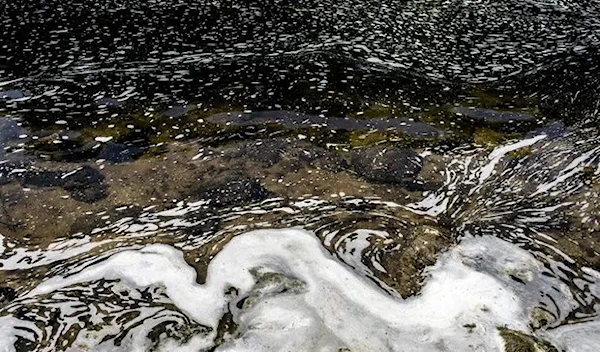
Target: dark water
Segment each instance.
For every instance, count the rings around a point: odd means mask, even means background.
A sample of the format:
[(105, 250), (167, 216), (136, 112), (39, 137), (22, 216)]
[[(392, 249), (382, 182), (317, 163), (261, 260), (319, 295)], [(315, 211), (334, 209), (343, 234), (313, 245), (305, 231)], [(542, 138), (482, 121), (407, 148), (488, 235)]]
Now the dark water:
[[(357, 110), (362, 100), (392, 97), (408, 99), (419, 92), (432, 100), (449, 98), (440, 88), (463, 83), (491, 83), (498, 86), (518, 82), (540, 79), (552, 86), (568, 86), (572, 89), (597, 88), (597, 61), (600, 42), (600, 14), (595, 1), (562, 2), (558, 1), (505, 2), (415, 1), (276, 1), (244, 3), (195, 1), (99, 1), (92, 3), (50, 1), (38, 2), (10, 1), (3, 6), (0, 66), (3, 90), (20, 91), (7, 97), (23, 95), (26, 102), (7, 103), (7, 111), (37, 108), (37, 115), (54, 116), (69, 120), (82, 117), (101, 118), (115, 106), (126, 104), (139, 105), (179, 104), (195, 100), (204, 104), (239, 104), (255, 108), (279, 105), (315, 113), (328, 109), (332, 116)], [(519, 84), (518, 91), (527, 88), (551, 95), (554, 87), (527, 87)], [(547, 74), (557, 74), (578, 82), (555, 80)], [(591, 93), (580, 93), (581, 98)]]
[[(600, 345), (600, 201), (600, 5), (595, 1), (243, 1), (120, 1), (70, 2), (52, 1), (5, 1), (0, 14), (0, 351), (302, 350), (427, 351), (487, 350), (596, 351)], [(242, 234), (262, 229), (302, 228), (310, 233), (288, 231)]]

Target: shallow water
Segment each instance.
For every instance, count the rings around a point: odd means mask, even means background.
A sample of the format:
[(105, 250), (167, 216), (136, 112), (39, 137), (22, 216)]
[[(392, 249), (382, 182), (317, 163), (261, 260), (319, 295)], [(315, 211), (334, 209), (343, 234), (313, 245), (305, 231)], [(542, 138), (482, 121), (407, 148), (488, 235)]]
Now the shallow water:
[(85, 5), (54, 1), (8, 3), (1, 15), (0, 104), (0, 351), (152, 351), (157, 350), (218, 351), (597, 351), (600, 345), (600, 58), (600, 6), (594, 2), (384, 1), (316, 1), (230, 4), (226, 2), (101, 1)]
[[(532, 333), (567, 350), (591, 351), (596, 346), (598, 297), (597, 253), (564, 252), (563, 240), (590, 241), (571, 232), (597, 228), (597, 186), (582, 179), (584, 168), (598, 180), (600, 148), (588, 129), (554, 138), (541, 134), (488, 151), (477, 149), (447, 153), (446, 183), (417, 202), (407, 204), (339, 195), (328, 200), (311, 197), (304, 199), (273, 198), (243, 206), (213, 208), (210, 199), (179, 203), (159, 211), (147, 209), (135, 216), (116, 217), (109, 225), (76, 236), (55, 240), (43, 249), (3, 240), (3, 270), (19, 280), (18, 296), (3, 307), (3, 335), (21, 349), (55, 350), (58, 346), (74, 348), (140, 350), (177, 345), (240, 350), (301, 349), (406, 350), (418, 345), (420, 350), (502, 349), (497, 326)], [(440, 255), (434, 267), (425, 271), (424, 285), (417, 297), (402, 299), (391, 283), (404, 279), (394, 266), (408, 261), (398, 254), (406, 246), (414, 257), (422, 254), (406, 238), (416, 226), (437, 235), (448, 230), (457, 246)], [(239, 235), (254, 228), (297, 227), (313, 232), (275, 230)], [(190, 264), (209, 261), (204, 279), (195, 279), (197, 273)], [(536, 149), (519, 159), (506, 154), (529, 146)], [(223, 331), (223, 320), (233, 319), (235, 329)], [(278, 274), (264, 283), (258, 272)], [(567, 216), (573, 222), (567, 226), (562, 223)], [(239, 237), (223, 247), (233, 234)], [(245, 308), (236, 302), (254, 302)], [(363, 326), (364, 319), (374, 320)]]

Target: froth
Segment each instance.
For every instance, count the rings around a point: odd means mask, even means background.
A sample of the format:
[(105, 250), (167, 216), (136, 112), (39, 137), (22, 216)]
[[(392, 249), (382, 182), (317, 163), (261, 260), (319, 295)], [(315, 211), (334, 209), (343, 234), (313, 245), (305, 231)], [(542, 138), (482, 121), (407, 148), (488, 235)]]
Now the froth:
[[(427, 284), (418, 296), (405, 300), (392, 297), (364, 277), (359, 275), (327, 253), (313, 234), (298, 229), (253, 231), (236, 237), (210, 262), (205, 285), (196, 284), (196, 272), (185, 261), (180, 250), (164, 245), (150, 245), (142, 249), (123, 251), (69, 276), (48, 279), (25, 296), (31, 298), (81, 283), (102, 279), (119, 279), (122, 283), (135, 287), (161, 286), (176, 306), (198, 323), (212, 328), (211, 332), (190, 341), (197, 347), (211, 347), (217, 334), (219, 323), (224, 314), (230, 312), (238, 326), (236, 333), (223, 339), (221, 350), (329, 350), (348, 348), (354, 351), (408, 351), (466, 350), (474, 346), (487, 351), (502, 350), (502, 344), (496, 329), (499, 325), (526, 331), (526, 319), (519, 297), (498, 279), (477, 270), (469, 261), (473, 248), (466, 251), (462, 244), (441, 257), (437, 265), (430, 270)], [(478, 245), (483, 253), (490, 244), (480, 238)]]

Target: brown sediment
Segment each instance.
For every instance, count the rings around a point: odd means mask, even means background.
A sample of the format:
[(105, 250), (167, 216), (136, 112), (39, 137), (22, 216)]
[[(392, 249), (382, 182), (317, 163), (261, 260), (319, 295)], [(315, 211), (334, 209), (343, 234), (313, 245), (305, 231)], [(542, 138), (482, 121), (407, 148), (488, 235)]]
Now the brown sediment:
[(548, 342), (524, 333), (504, 327), (499, 327), (498, 330), (504, 342), (504, 348), (505, 352), (558, 352), (560, 351)]
[[(589, 232), (584, 230), (578, 231), (575, 229), (571, 229), (567, 232), (547, 232), (546, 235), (552, 238), (556, 242), (547, 241), (551, 246), (556, 248), (581, 266), (589, 267), (595, 270), (600, 270), (600, 231)], [(563, 260), (562, 256), (550, 251), (555, 256), (557, 260)]]
[[(362, 211), (339, 214), (327, 220), (328, 225), (316, 233), (325, 242), (326, 248), (335, 255), (337, 251), (344, 249), (343, 239), (357, 230), (374, 230), (384, 232), (385, 236), (370, 236), (368, 240), (370, 244), (359, 253), (354, 254), (361, 257), (361, 262), (373, 273), (375, 277), (404, 298), (409, 297), (419, 292), (426, 278), (424, 270), (435, 263), (439, 255), (448, 249), (455, 243), (457, 236), (450, 231), (441, 228), (432, 220), (426, 217), (420, 217), (399, 208), (397, 211), (388, 212), (387, 216), (380, 216), (376, 212)], [(333, 237), (326, 239), (328, 232), (322, 233), (324, 230), (337, 232)], [(373, 265), (373, 260), (377, 261), (385, 271)]]
[(492, 149), (501, 143), (507, 140), (506, 135), (490, 129), (485, 127), (483, 128), (478, 128), (473, 135), (473, 138), (475, 145), (482, 146)]
[(582, 182), (586, 187), (568, 200), (574, 203), (566, 211), (563, 228), (544, 233), (552, 238), (554, 242), (547, 241), (549, 244), (557, 248), (581, 266), (586, 266), (595, 270), (600, 270), (600, 176), (596, 175), (591, 171), (596, 171), (597, 165), (585, 167), (581, 175)]
[[(17, 241), (27, 238), (33, 244), (45, 246), (57, 238), (63, 238), (73, 234), (72, 230), (88, 231), (96, 227), (101, 227), (115, 220), (119, 215), (114, 209), (124, 206), (144, 207), (149, 205), (170, 206), (174, 200), (179, 198), (188, 184), (186, 170), (168, 158), (155, 162), (141, 160), (131, 163), (106, 166), (101, 172), (104, 176), (108, 185), (106, 198), (89, 203), (79, 201), (70, 196), (68, 192), (58, 187), (24, 186), (17, 182), (13, 182), (1, 187), (5, 201), (7, 214), (16, 222), (16, 227), (0, 226), (0, 230), (6, 236)], [(46, 170), (60, 170), (66, 173), (80, 166), (79, 164), (61, 164), (42, 162), (35, 165)]]
[[(77, 234), (83, 236), (125, 217), (137, 218), (145, 207), (155, 206), (154, 211), (171, 208), (179, 201), (191, 202), (206, 198), (211, 201), (209, 208), (244, 205), (263, 200), (267, 196), (294, 200), (314, 197), (334, 202), (341, 202), (345, 199), (371, 197), (386, 201), (405, 203), (421, 199), (422, 193), (407, 189), (403, 184), (371, 182), (358, 175), (348, 164), (348, 154), (325, 150), (299, 140), (277, 139), (265, 142), (266, 148), (254, 148), (255, 141), (229, 144), (220, 148), (206, 149), (205, 156), (192, 160), (203, 147), (194, 143), (168, 145), (167, 153), (123, 163), (66, 163), (43, 161), (36, 162), (35, 167), (39, 170), (67, 173), (84, 165), (99, 171), (106, 184), (106, 197), (93, 202), (82, 202), (69, 196), (69, 192), (59, 187), (27, 186), (20, 183), (18, 179), (1, 186), (6, 206), (6, 217), (16, 222), (16, 226), (0, 225), (0, 229), (9, 242), (42, 250), (57, 239), (65, 239)], [(416, 292), (421, 282), (420, 273), (428, 265), (433, 263), (438, 252), (448, 247), (441, 245), (442, 240), (451, 241), (444, 235), (429, 236), (434, 232), (400, 229), (388, 229), (403, 236), (395, 236), (393, 245), (399, 245), (400, 250), (390, 250), (393, 246), (387, 243), (381, 263), (390, 273), (376, 277), (406, 296)], [(280, 226), (282, 213), (241, 216), (209, 230), (219, 233), (198, 249), (185, 252), (186, 261), (198, 271), (198, 282), (203, 282), (208, 263), (234, 235), (270, 225)], [(142, 239), (144, 243), (168, 243), (173, 240), (169, 235)], [(90, 236), (91, 242), (119, 237), (109, 231)], [(419, 220), (407, 211), (396, 214), (416, 224)], [(366, 228), (381, 228), (376, 221), (355, 223)], [(9, 281), (19, 287), (23, 282), (21, 272)], [(256, 192), (246, 192), (248, 184), (256, 184)], [(36, 277), (42, 277), (46, 269), (40, 266)], [(92, 250), (99, 253), (110, 248), (105, 246)], [(436, 169), (427, 165), (425, 176)], [(355, 219), (347, 218), (340, 220), (351, 224)], [(428, 226), (433, 227), (434, 223), (427, 219)], [(38, 280), (30, 279), (27, 283), (32, 284)], [(238, 230), (237, 225), (244, 226)]]
[[(0, 231), (11, 242), (42, 250), (58, 238), (67, 238), (79, 233), (86, 234), (126, 216), (137, 217), (144, 208), (155, 205), (154, 211), (171, 208), (179, 202), (191, 202), (203, 199), (210, 200), (209, 208), (216, 210), (256, 203), (272, 196), (290, 200), (313, 197), (334, 202), (346, 198), (375, 198), (379, 200), (405, 204), (423, 199), (423, 190), (437, 189), (444, 181), (445, 158), (440, 154), (431, 154), (423, 158), (414, 150), (395, 147), (376, 147), (377, 139), (366, 139), (357, 150), (347, 135), (337, 136), (348, 143), (349, 149), (335, 150), (320, 147), (304, 129), (273, 138), (225, 143), (209, 148), (202, 142), (171, 143), (161, 146), (161, 155), (148, 153), (140, 159), (119, 163), (75, 163), (36, 161), (35, 166), (41, 170), (69, 172), (83, 165), (98, 170), (106, 184), (106, 197), (88, 202), (82, 202), (72, 197), (68, 190), (58, 187), (23, 186), (18, 179), (0, 186), (5, 201)], [(455, 242), (457, 234), (453, 233), (452, 224), (440, 224), (431, 219), (400, 210), (392, 215), (402, 221), (384, 221), (377, 217), (358, 217), (354, 214), (325, 219), (337, 224), (347, 232), (353, 229), (379, 229), (391, 234), (390, 241), (373, 240), (369, 249), (376, 248), (381, 254), (380, 263), (386, 271), (372, 270), (376, 278), (406, 297), (417, 293), (423, 282), (423, 270), (436, 262), (437, 256)], [(206, 244), (195, 250), (185, 252), (186, 261), (196, 268), (199, 282), (203, 282), (208, 263), (233, 236), (259, 227), (289, 225), (281, 221), (281, 214), (244, 215), (226, 222), (230, 229), (223, 229), (222, 223), (209, 230), (220, 235), (208, 239)], [(392, 164), (397, 158), (382, 161), (394, 167), (382, 168), (385, 178), (363, 172), (369, 165), (353, 160), (353, 155), (364, 154), (372, 161), (371, 155), (380, 154), (381, 149), (411, 158), (419, 158), (422, 165), (405, 172), (394, 169), (403, 165)], [(492, 129), (479, 129), (481, 135), (472, 137), (493, 146), (505, 139), (507, 135)], [(572, 239), (560, 240), (557, 246), (569, 253), (576, 253)], [(584, 252), (591, 267), (597, 267), (597, 250), (593, 252)], [(598, 248), (593, 235), (579, 240), (587, 247)], [(92, 241), (109, 238), (115, 234), (104, 233), (91, 237)], [(143, 243), (171, 241), (167, 237), (159, 239), (144, 238)], [(388, 143), (386, 131), (376, 133)], [(388, 177), (394, 172), (403, 177)], [(235, 225), (244, 225), (236, 230)], [(349, 134), (356, 138), (354, 131)]]
[(423, 273), (425, 269), (435, 263), (440, 253), (445, 251), (457, 240), (457, 234), (453, 235), (450, 231), (440, 228), (434, 224), (421, 224), (414, 227), (397, 243), (398, 248), (391, 251), (386, 255), (382, 256), (381, 264), (387, 270), (387, 276), (377, 272), (378, 278), (385, 282), (399, 293), (402, 297), (408, 297), (418, 293), (425, 280)]

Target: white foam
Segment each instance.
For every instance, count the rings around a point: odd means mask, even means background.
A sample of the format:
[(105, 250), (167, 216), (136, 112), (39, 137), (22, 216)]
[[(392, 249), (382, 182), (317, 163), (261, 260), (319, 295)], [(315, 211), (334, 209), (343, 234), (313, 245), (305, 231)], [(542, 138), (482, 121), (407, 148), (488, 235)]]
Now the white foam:
[[(221, 346), (222, 350), (248, 351), (271, 350), (318, 350), (347, 347), (354, 351), (436, 351), (443, 347), (456, 352), (473, 348), (488, 351), (503, 350), (495, 327), (504, 325), (517, 329), (526, 329), (526, 319), (518, 297), (498, 280), (463, 263), (460, 247), (444, 255), (430, 273), (431, 277), (419, 296), (406, 300), (399, 300), (388, 295), (369, 281), (344, 266), (325, 251), (314, 235), (300, 230), (260, 230), (237, 236), (211, 261), (205, 285), (195, 284), (196, 273), (184, 260), (181, 252), (166, 245), (150, 245), (142, 249), (121, 252), (100, 263), (68, 277), (54, 277), (42, 283), (26, 296), (31, 297), (78, 283), (100, 279), (120, 279), (126, 284), (141, 287), (160, 285), (179, 308), (199, 323), (215, 328), (232, 298), (224, 293), (232, 286), (238, 289), (239, 297), (251, 295), (255, 287), (255, 279), (250, 270), (258, 267), (301, 280), (306, 284), (306, 290), (300, 293), (277, 294), (261, 300), (249, 308), (232, 312), (240, 325), (241, 337)], [(214, 333), (204, 337), (203, 344), (209, 344), (214, 337)], [(470, 332), (465, 328), (465, 324), (475, 324), (476, 328)]]
[(488, 164), (481, 168), (479, 181), (481, 183), (491, 175), (495, 167), (504, 156), (510, 152), (517, 150), (524, 147), (530, 146), (543, 139), (547, 137), (546, 135), (542, 134), (537, 136), (527, 139), (522, 140), (518, 142), (496, 148), (489, 154), (488, 158), (490, 161)]
[(549, 340), (558, 348), (568, 352), (597, 352), (600, 347), (600, 321), (597, 320), (582, 324), (564, 325), (547, 333), (545, 337)]
[(114, 138), (111, 136), (104, 137), (102, 136), (98, 136), (97, 138), (96, 136), (94, 140), (101, 143), (106, 143), (112, 140)]
[(16, 342), (18, 337), (33, 339), (33, 333), (24, 329), (16, 329), (17, 326), (21, 327), (25, 327), (34, 330), (35, 328), (35, 324), (28, 322), (24, 322), (18, 319), (11, 316), (2, 316), (0, 319), (0, 352), (11, 352), (15, 351), (14, 347), (14, 343)]

